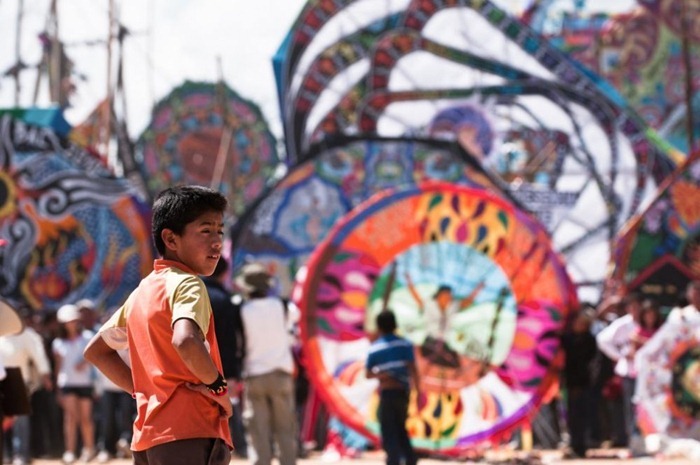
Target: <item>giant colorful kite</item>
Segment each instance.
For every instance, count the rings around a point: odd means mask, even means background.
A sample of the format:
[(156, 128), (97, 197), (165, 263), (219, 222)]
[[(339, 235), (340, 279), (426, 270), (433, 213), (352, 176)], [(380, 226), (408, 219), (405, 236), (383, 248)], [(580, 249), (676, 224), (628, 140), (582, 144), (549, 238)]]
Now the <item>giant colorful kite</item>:
[(331, 134), (365, 134), (397, 137), (416, 136), (457, 140), (490, 171), (508, 184), (509, 191), (540, 218), (552, 235), (554, 247), (565, 256), (569, 272), (581, 291), (595, 298), (602, 283), (613, 236), (671, 170), (681, 155), (670, 150), (620, 97), (612, 87), (487, 0), (423, 1), (395, 0), (381, 3), (359, 0), (308, 2), (290, 33), (281, 84), (287, 145), (292, 161), (306, 158), (309, 146)]
[[(543, 227), (507, 202), (480, 189), (439, 182), (427, 182), (399, 189), (386, 189), (361, 204), (336, 225), (312, 255), (295, 291), (294, 299), (303, 310), (301, 329), (310, 375), (330, 408), (342, 421), (378, 441), (376, 380), (365, 379), (364, 366), (377, 312), (387, 306), (395, 311), (401, 333), (415, 344), (424, 395), (419, 399), (413, 394), (407, 424), (414, 445), (426, 451), (460, 456), (467, 450), (499, 440), (521, 422), (529, 418), (558, 376), (559, 334), (571, 309), (577, 304), (574, 288)], [(428, 310), (430, 298), (440, 284), (450, 285), (463, 304), (445, 326)], [(413, 287), (421, 302), (408, 290)]]
[(9, 114), (0, 116), (0, 220), (0, 237), (8, 242), (0, 249), (0, 295), (18, 304), (27, 305), (34, 309), (54, 309), (65, 303), (72, 303), (81, 298), (91, 298), (105, 310), (121, 304), (151, 267), (153, 256), (150, 235), (150, 209), (138, 195), (136, 189), (125, 180), (116, 178), (95, 155), (68, 142), (50, 128), (25, 123)]
[(658, 434), (672, 438), (697, 438), (700, 434), (700, 319), (696, 310), (686, 311), (679, 309), (672, 313), (667, 321), (639, 351), (635, 358), (635, 364), (637, 368), (636, 399), (638, 424), (643, 435)]
[(500, 189), (458, 145), (447, 142), (400, 139), (360, 139), (347, 137), (317, 145), (307, 160), (291, 168), (286, 176), (257, 200), (236, 224), (232, 237), (233, 270), (239, 269), (244, 262), (264, 262), (278, 279), (278, 291), (285, 296), (289, 295), (297, 272), (335, 224), (349, 212), (372, 195), (385, 189), (414, 185), (427, 180), (437, 180), (464, 185), (485, 187), (495, 191)]
[(200, 83), (187, 81), (154, 106), (152, 121), (136, 143), (137, 158), (141, 160), (141, 168), (149, 190), (152, 195), (169, 186), (180, 184), (195, 184), (209, 186), (218, 190), (228, 197), (233, 217), (237, 217), (262, 192), (277, 166), (278, 158), (275, 141), (259, 109), (251, 102), (244, 99), (224, 84)]
[[(697, 71), (700, 64), (700, 34), (697, 29), (700, 7), (700, 2), (693, 0), (638, 0), (630, 11), (612, 16), (567, 14), (561, 20), (561, 29), (550, 37), (574, 59), (594, 70), (613, 85), (638, 114), (667, 141), (685, 152), (689, 152), (686, 116), (688, 102), (697, 110), (698, 100), (693, 97), (700, 88), (700, 75)], [(685, 64), (684, 47), (688, 49), (689, 67)], [(687, 18), (687, 29), (684, 28), (680, 18)], [(700, 134), (696, 128), (693, 139), (697, 140)], [(690, 88), (685, 87), (690, 80)]]
[(700, 152), (694, 152), (662, 185), (654, 201), (641, 213), (632, 219), (620, 233), (615, 245), (611, 260), (613, 267), (610, 279), (618, 283), (623, 283), (628, 289), (635, 289), (647, 296), (652, 297), (666, 305), (676, 305), (689, 280), (700, 278)]

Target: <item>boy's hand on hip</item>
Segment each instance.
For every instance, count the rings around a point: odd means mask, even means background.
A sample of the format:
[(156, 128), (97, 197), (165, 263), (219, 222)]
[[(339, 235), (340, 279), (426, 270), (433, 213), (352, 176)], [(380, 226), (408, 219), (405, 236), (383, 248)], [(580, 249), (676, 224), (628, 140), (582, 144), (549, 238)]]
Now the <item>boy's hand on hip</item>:
[(207, 386), (203, 384), (186, 383), (186, 387), (194, 391), (199, 392), (219, 404), (221, 416), (227, 418), (231, 417), (233, 413), (233, 408), (229, 396), (226, 395), (222, 396), (217, 396), (211, 393)]

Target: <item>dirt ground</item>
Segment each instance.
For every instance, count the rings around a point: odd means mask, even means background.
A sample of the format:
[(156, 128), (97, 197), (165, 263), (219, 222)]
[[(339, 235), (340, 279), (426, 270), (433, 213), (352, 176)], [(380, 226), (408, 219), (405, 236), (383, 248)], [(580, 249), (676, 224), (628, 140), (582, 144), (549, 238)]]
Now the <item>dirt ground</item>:
[[(603, 451), (592, 451), (591, 456), (585, 459), (566, 459), (560, 451), (536, 451), (527, 455), (521, 452), (501, 451), (494, 451), (483, 458), (479, 460), (458, 461), (429, 458), (421, 459), (419, 463), (423, 465), (444, 465), (448, 463), (474, 464), (511, 464), (554, 465), (558, 464), (575, 465), (593, 464), (597, 465), (648, 464), (679, 465), (688, 465), (697, 463), (688, 459), (674, 458), (643, 457), (639, 458), (623, 458), (627, 452), (623, 450), (607, 450)], [(320, 453), (312, 453), (310, 457), (298, 460), (298, 465), (329, 465), (336, 463), (363, 465), (379, 465), (384, 464), (384, 456), (382, 452), (373, 451), (364, 453), (358, 458), (330, 458)], [(63, 463), (59, 460), (34, 460), (33, 465), (57, 465)], [(119, 459), (112, 459), (108, 463), (114, 465), (132, 465), (131, 460)], [(230, 463), (244, 465), (249, 461), (235, 457)], [(90, 463), (98, 463), (94, 461)]]

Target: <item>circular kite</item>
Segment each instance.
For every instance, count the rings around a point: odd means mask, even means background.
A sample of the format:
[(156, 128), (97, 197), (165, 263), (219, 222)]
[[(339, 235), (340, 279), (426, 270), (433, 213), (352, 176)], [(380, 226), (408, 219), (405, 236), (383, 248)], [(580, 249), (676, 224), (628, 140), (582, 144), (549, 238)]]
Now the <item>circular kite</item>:
[(0, 237), (7, 242), (0, 250), (0, 294), (9, 300), (36, 309), (54, 309), (82, 298), (90, 298), (105, 310), (121, 305), (138, 283), (151, 269), (153, 257), (150, 234), (150, 208), (138, 195), (137, 189), (124, 179), (116, 178), (94, 154), (71, 144), (57, 135), (51, 128), (27, 124), (6, 114), (0, 118)]
[(638, 352), (635, 359), (637, 373), (636, 401), (638, 422), (642, 433), (646, 435), (659, 433), (676, 438), (696, 438), (700, 432), (700, 319), (694, 309), (690, 312), (677, 308), (670, 315), (668, 320)]
[[(497, 442), (536, 410), (545, 392), (555, 383), (558, 370), (559, 334), (577, 299), (565, 267), (552, 250), (546, 231), (530, 217), (503, 200), (480, 189), (439, 182), (428, 182), (405, 188), (384, 190), (360, 205), (339, 222), (312, 255), (295, 288), (294, 299), (302, 310), (301, 331), (309, 375), (329, 407), (343, 422), (378, 441), (377, 382), (364, 377), (364, 365), (374, 328), (373, 319), (382, 308), (391, 308), (397, 316), (399, 332), (413, 342), (421, 376), (421, 400), (413, 394), (409, 410), (408, 428), (414, 445), (426, 451), (457, 455), (486, 443)], [(427, 303), (440, 285), (450, 286), (459, 303), (457, 310), (437, 317)]]
[(304, 159), (311, 144), (331, 134), (366, 134), (395, 137), (416, 136), (456, 140), (506, 184), (511, 195), (524, 204), (548, 228), (555, 248), (565, 257), (569, 274), (587, 299), (597, 299), (604, 280), (613, 236), (629, 217), (633, 215), (682, 156), (661, 142), (614, 89), (592, 72), (575, 63), (544, 38), (489, 1), (393, 1), (379, 7), (366, 1), (309, 2), (291, 31), (282, 85), (287, 143), (292, 159)]
[(384, 189), (412, 185), (429, 180), (437, 180), (472, 186), (487, 186), (496, 191), (500, 189), (473, 164), (469, 163), (467, 154), (454, 143), (405, 139), (359, 139), (346, 137), (317, 146), (309, 159), (294, 166), (282, 180), (257, 200), (239, 220), (232, 235), (232, 257), (234, 272), (246, 262), (252, 261), (265, 263), (278, 280), (280, 295), (289, 296), (296, 272), (305, 264), (308, 257), (328, 234), (332, 227), (354, 208), (374, 194)]
[(210, 186), (220, 191), (229, 198), (231, 213), (236, 217), (261, 193), (277, 166), (278, 160), (275, 141), (259, 109), (253, 103), (242, 98), (224, 84), (187, 82), (175, 89), (154, 108), (151, 123), (137, 141), (136, 150), (149, 191), (154, 194), (167, 187), (179, 184), (194, 184)]
[(612, 263), (615, 265), (610, 280), (624, 285), (656, 300), (663, 305), (673, 306), (677, 304), (678, 296), (682, 294), (689, 280), (700, 278), (700, 190), (700, 152), (695, 151), (662, 185), (655, 198), (644, 211), (632, 218), (618, 236), (615, 243)]

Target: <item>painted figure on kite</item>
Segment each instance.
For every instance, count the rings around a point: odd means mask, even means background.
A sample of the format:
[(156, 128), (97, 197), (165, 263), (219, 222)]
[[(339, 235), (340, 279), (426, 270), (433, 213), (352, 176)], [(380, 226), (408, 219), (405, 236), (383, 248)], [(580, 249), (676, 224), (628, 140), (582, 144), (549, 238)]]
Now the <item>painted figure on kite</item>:
[[(414, 298), (423, 317), (427, 335), (420, 348), (420, 354), (428, 364), (436, 365), (439, 367), (457, 369), (463, 368), (460, 356), (450, 345), (448, 341), (447, 333), (452, 330), (454, 316), (458, 313), (469, 309), (480, 291), (484, 288), (485, 282), (480, 282), (472, 292), (467, 296), (458, 300), (454, 299), (452, 287), (446, 284), (440, 284), (431, 299), (424, 301), (418, 293), (410, 278), (410, 274), (406, 273), (405, 278), (410, 294)], [(487, 350), (476, 341), (469, 341), (473, 353), (469, 354), (478, 361), (488, 358)]]

